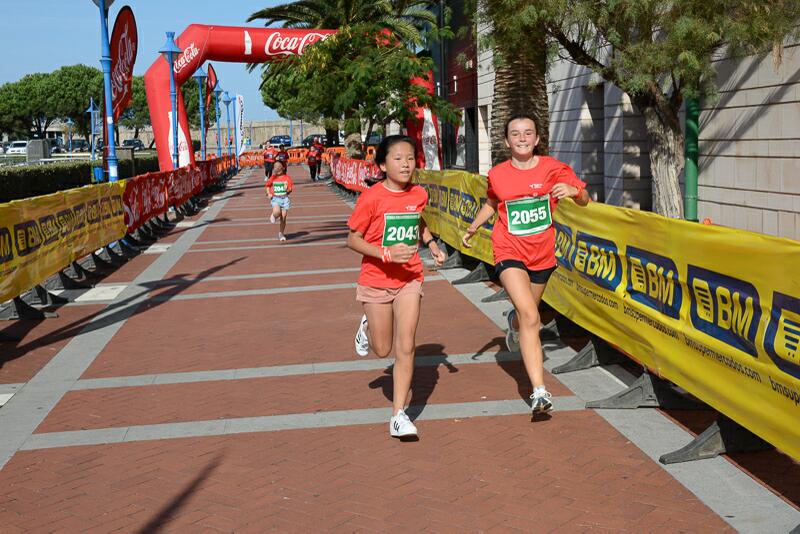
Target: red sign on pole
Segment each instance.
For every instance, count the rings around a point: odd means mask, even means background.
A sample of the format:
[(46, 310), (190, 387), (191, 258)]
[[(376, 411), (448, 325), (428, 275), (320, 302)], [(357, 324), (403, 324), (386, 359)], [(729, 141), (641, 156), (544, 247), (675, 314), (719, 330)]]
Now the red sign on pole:
[(210, 63), (208, 66), (207, 73), (205, 103), (205, 109), (207, 110), (206, 117), (206, 125), (211, 124), (210, 115), (210, 108), (212, 99), (213, 91), (216, 86), (217, 82), (217, 77), (213, 67)]
[(115, 122), (129, 104), (132, 96), (132, 87), (133, 71), (138, 49), (138, 35), (136, 23), (132, 9), (128, 6), (124, 6), (120, 11), (115, 22), (110, 42), (110, 50), (112, 62), (111, 78), (113, 111), (113, 115)]

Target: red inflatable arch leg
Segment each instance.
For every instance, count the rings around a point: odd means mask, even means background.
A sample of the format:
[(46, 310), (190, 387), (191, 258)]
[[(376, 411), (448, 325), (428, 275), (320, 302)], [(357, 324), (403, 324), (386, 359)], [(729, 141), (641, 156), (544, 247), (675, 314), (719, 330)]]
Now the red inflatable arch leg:
[[(185, 51), (173, 62), (177, 87), (185, 83), (204, 62), (209, 60), (245, 63), (260, 63), (279, 60), (288, 56), (300, 55), (306, 47), (333, 34), (336, 30), (313, 30), (194, 25), (190, 25), (177, 39), (177, 45)], [(170, 145), (172, 141), (170, 116), (171, 106), (169, 91), (170, 82), (167, 61), (160, 56), (145, 73), (145, 84), (153, 131), (161, 171), (173, 169)], [(181, 92), (178, 91), (177, 109), (179, 126), (179, 167), (194, 164), (194, 155), (191, 149), (191, 136)]]

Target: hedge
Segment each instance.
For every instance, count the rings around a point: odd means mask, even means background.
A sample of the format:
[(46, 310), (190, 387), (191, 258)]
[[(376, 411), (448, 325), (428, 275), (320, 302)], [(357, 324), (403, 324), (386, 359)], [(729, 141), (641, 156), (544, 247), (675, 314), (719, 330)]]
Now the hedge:
[[(13, 200), (48, 194), (65, 189), (80, 187), (93, 182), (92, 167), (103, 165), (101, 160), (94, 161), (80, 160), (0, 168), (0, 203), (7, 202)], [(159, 170), (157, 157), (151, 156), (136, 159), (136, 169), (138, 175)], [(119, 167), (120, 179), (132, 177), (132, 160), (119, 160)]]

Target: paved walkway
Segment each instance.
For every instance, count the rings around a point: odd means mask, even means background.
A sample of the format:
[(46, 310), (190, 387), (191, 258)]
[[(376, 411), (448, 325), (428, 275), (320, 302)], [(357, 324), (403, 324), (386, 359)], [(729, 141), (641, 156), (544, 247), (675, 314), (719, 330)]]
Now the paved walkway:
[[(504, 352), (502, 311), (509, 305), (479, 303), (494, 290), (486, 284), (450, 285), (462, 270), (427, 273), (410, 413), (416, 416), (421, 440), (405, 444), (388, 437), (392, 361), (355, 357), (352, 340), (361, 311), (353, 296), (359, 258), (344, 246), (350, 209), (327, 185), (310, 183), (303, 169), (291, 168), (296, 184), (286, 244), (276, 242), (277, 227), (267, 223), (261, 170), (244, 171), (196, 217), (184, 220), (167, 236), (88, 292), (68, 295), (76, 301), (59, 309), (60, 318), (10, 324), (1, 333), (21, 340), (0, 343), (0, 411), (0, 532), (174, 531), (178, 532), (457, 531), (787, 532), (800, 522), (800, 466), (775, 452), (663, 467), (654, 458), (686, 443), (707, 414), (669, 414), (655, 410), (611, 411), (586, 410), (583, 402), (616, 393), (633, 377), (622, 368), (596, 369), (546, 378), (558, 410), (547, 420), (532, 422), (525, 401), (531, 392), (517, 353)], [(559, 343), (547, 344), (548, 368), (568, 360), (575, 350)]]

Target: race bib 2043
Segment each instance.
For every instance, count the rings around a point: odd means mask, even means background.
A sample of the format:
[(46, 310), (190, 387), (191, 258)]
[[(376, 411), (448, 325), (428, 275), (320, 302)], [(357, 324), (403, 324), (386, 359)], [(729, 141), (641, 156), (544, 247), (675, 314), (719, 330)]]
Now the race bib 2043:
[(287, 194), (287, 188), (288, 182), (273, 182), (273, 194), (277, 196), (283, 196)]
[(512, 235), (521, 236), (526, 236), (540, 233), (548, 229), (552, 223), (552, 218), (550, 206), (550, 195), (546, 195), (538, 197), (528, 197), (510, 201), (506, 201), (505, 205), (507, 213), (509, 231)]
[(388, 213), (384, 215), (385, 225), (382, 242), (382, 246), (390, 246), (402, 243), (408, 245), (416, 245), (419, 239), (419, 213)]

